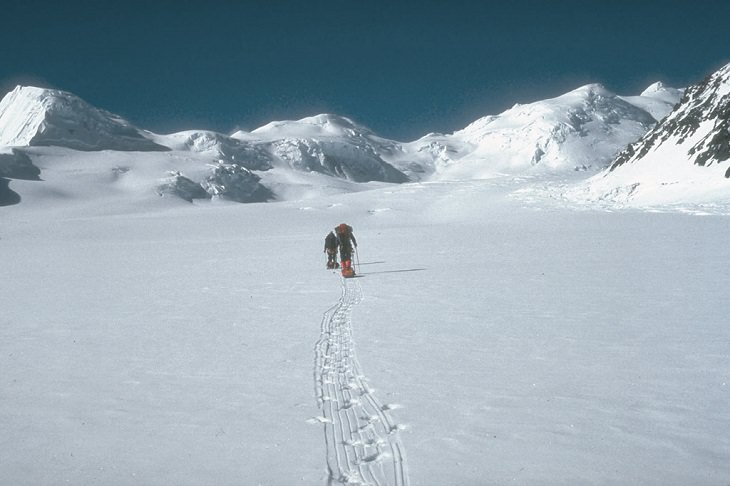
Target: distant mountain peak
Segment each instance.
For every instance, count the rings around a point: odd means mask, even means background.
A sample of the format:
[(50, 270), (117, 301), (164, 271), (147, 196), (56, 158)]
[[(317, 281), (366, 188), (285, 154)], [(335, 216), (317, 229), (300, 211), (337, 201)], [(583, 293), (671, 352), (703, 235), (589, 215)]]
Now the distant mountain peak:
[(662, 91), (666, 89), (664, 84), (660, 81), (657, 81), (646, 88), (641, 94), (643, 96), (649, 96), (655, 93)]
[(589, 97), (597, 96), (612, 97), (616, 96), (616, 94), (606, 88), (603, 84), (599, 83), (592, 83), (580, 87), (575, 89), (566, 95), (575, 94), (580, 94)]
[(119, 116), (93, 107), (75, 95), (59, 90), (25, 86), (18, 86), (0, 101), (0, 146), (46, 146), (53, 145), (82, 150), (108, 150), (136, 151), (167, 150), (144, 136), (141, 131)]
[(319, 125), (334, 125), (351, 128), (360, 127), (354, 121), (346, 117), (334, 114), (319, 114), (314, 116), (305, 118), (299, 121), (305, 123), (309, 123)]
[(358, 124), (346, 117), (332, 114), (321, 114), (296, 120), (273, 121), (250, 132), (251, 135), (268, 138), (319, 137), (345, 136), (345, 137), (373, 135), (373, 132), (368, 128)]

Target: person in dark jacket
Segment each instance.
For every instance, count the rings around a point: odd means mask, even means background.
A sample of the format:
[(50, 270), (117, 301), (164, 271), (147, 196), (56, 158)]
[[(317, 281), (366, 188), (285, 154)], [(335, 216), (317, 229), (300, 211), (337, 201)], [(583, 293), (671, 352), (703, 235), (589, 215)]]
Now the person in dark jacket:
[(338, 241), (336, 236), (334, 232), (330, 230), (330, 233), (326, 236), (324, 246), (324, 251), (327, 255), (327, 268), (332, 269), (339, 268), (339, 264), (337, 260)]
[(342, 223), (335, 228), (336, 235), (339, 247), (341, 264), (343, 269), (343, 272), (352, 268), (351, 263), (353, 248), (357, 248), (357, 242), (354, 236), (352, 227), (344, 223)]

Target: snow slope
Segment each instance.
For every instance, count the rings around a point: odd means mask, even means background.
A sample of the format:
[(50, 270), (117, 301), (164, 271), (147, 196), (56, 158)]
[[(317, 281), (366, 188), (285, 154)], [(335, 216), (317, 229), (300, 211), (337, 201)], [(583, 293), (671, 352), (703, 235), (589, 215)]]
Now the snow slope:
[[(717, 262), (729, 260), (727, 216), (695, 217), (674, 213), (572, 211), (545, 199), (526, 204), (507, 195), (531, 182), (502, 177), (490, 180), (390, 185), (347, 194), (310, 194), (308, 199), (243, 205), (220, 201), (187, 203), (168, 198), (132, 199), (109, 190), (92, 195), (87, 173), (48, 171), (57, 194), (27, 192), (41, 181), (12, 181), (19, 194), (29, 194), (23, 204), (1, 209), (0, 250), (4, 290), (0, 295), (0, 476), (6, 484), (40, 486), (61, 484), (292, 485), (353, 484), (475, 484), (562, 485), (568, 484), (717, 485), (730, 478), (730, 329), (726, 324), (730, 304), (716, 292), (729, 286), (730, 277)], [(353, 225), (358, 241), (359, 279), (346, 281), (324, 268), (323, 239), (331, 227), (344, 221)], [(35, 148), (40, 167), (48, 149)], [(119, 180), (145, 167), (143, 160)], [(335, 352), (324, 362), (325, 343)]]
[(604, 172), (592, 178), (571, 193), (572, 199), (607, 200), (622, 204), (639, 205), (649, 205), (686, 202), (701, 202), (730, 201), (730, 96), (730, 63), (706, 78), (702, 83), (688, 88), (684, 97), (676, 109), (651, 131), (620, 154)]
[(654, 117), (656, 121), (660, 121), (670, 113), (680, 101), (685, 89), (678, 89), (665, 86), (662, 82), (656, 82), (643, 91), (639, 96), (620, 96), (620, 98), (629, 103), (640, 108), (649, 113)]

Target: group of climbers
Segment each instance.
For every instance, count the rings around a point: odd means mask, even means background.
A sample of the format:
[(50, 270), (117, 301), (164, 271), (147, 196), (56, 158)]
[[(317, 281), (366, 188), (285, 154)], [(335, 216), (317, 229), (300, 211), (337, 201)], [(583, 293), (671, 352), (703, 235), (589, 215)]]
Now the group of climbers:
[[(341, 268), (342, 275), (345, 277), (352, 277), (356, 275), (352, 266), (352, 259), (353, 249), (357, 249), (357, 242), (354, 236), (352, 227), (344, 223), (342, 223), (329, 233), (325, 239), (324, 251), (327, 255), (327, 268), (332, 269)], [(337, 254), (338, 248), (340, 255), (340, 263), (337, 262)]]

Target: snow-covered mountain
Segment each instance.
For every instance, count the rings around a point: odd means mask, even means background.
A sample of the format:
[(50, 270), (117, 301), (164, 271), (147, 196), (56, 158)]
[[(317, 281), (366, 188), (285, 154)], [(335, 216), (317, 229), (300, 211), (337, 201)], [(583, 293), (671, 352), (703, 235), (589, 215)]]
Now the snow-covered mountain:
[(157, 144), (148, 138), (138, 129), (117, 115), (95, 108), (71, 93), (57, 90), (18, 86), (0, 101), (0, 146), (56, 146), (84, 150), (154, 151), (168, 149)]
[(439, 177), (460, 178), (488, 177), (503, 172), (523, 172), (535, 169), (553, 171), (601, 169), (628, 144), (636, 140), (654, 126), (657, 120), (668, 114), (681, 95), (681, 91), (664, 87), (657, 82), (639, 96), (629, 97), (618, 96), (599, 84), (586, 85), (556, 98), (516, 106), (498, 115), (482, 117), (465, 128), (450, 135), (431, 134), (407, 146), (410, 154), (419, 154), (421, 163), (427, 167), (432, 157), (431, 171)]
[[(75, 192), (88, 190), (70, 179), (83, 173), (97, 171), (96, 180), (113, 185), (112, 189), (122, 186), (140, 193), (178, 196), (184, 200), (222, 198), (240, 202), (265, 201), (287, 193), (302, 194), (286, 186), (307, 186), (313, 183), (306, 174), (316, 173), (356, 183), (373, 181), (404, 182), (409, 178), (380, 158), (379, 152), (387, 153), (390, 142), (377, 137), (369, 130), (343, 117), (324, 115), (294, 122), (271, 123), (252, 134), (241, 132), (231, 136), (204, 130), (194, 130), (162, 135), (139, 129), (117, 115), (95, 108), (71, 93), (57, 90), (18, 86), (0, 101), (0, 147), (4, 147), (0, 160), (0, 200), (7, 204), (19, 201), (19, 196), (10, 190), (6, 179), (25, 179), (31, 171), (37, 176), (41, 171), (33, 160), (43, 158), (43, 172), (54, 171), (66, 174), (70, 178), (51, 190), (65, 192), (76, 186)], [(97, 160), (88, 156), (73, 158), (67, 156), (66, 149), (98, 153)], [(267, 184), (277, 188), (278, 195), (260, 182), (262, 173), (266, 173)], [(54, 147), (59, 155), (55, 163), (53, 153), (39, 147)], [(75, 161), (80, 167), (67, 167)], [(289, 172), (284, 178), (281, 171)]]
[(592, 178), (577, 192), (586, 194), (593, 199), (635, 200), (646, 202), (665, 202), (680, 199), (711, 199), (717, 195), (727, 195), (730, 190), (730, 107), (730, 63), (697, 84), (687, 89), (678, 107), (659, 124), (640, 139), (621, 152), (604, 172)]
[(153, 139), (158, 143), (177, 151), (188, 151), (209, 156), (225, 162), (242, 166), (249, 170), (266, 171), (274, 168), (287, 169), (303, 173), (315, 172), (355, 182), (381, 181), (398, 183), (408, 181), (407, 177), (382, 159), (382, 155), (388, 154), (397, 143), (376, 136), (371, 130), (341, 116), (323, 114), (295, 121), (280, 121), (272, 122), (251, 132), (239, 131), (229, 136), (214, 132), (193, 130), (166, 135), (154, 135)]
[(397, 149), (397, 142), (378, 137), (369, 129), (341, 116), (325, 114), (294, 121), (282, 121), (272, 122), (249, 133), (241, 131), (233, 133), (232, 138), (252, 143), (259, 147), (264, 147), (271, 155), (273, 165), (306, 172), (317, 172), (358, 182), (378, 181), (400, 183), (409, 180), (406, 175), (389, 164), (383, 159)]
[[(330, 186), (333, 192), (358, 190), (357, 184), (368, 182), (398, 183), (422, 180), (487, 178), (501, 173), (556, 172), (603, 169), (626, 145), (638, 139), (672, 109), (682, 92), (656, 83), (638, 96), (620, 97), (598, 84), (587, 85), (556, 98), (516, 106), (500, 114), (487, 116), (452, 134), (430, 134), (408, 144), (387, 139), (343, 116), (324, 114), (297, 120), (275, 121), (250, 132), (239, 131), (230, 135), (203, 130), (192, 130), (163, 135), (139, 129), (118, 116), (96, 108), (73, 95), (62, 91), (19, 86), (0, 101), (0, 146), (9, 146), (0, 162), (5, 168), (0, 177), (16, 178), (9, 167), (41, 167), (34, 161), (43, 156), (43, 172), (59, 169), (49, 151), (38, 147), (54, 147), (91, 152), (104, 150), (95, 157), (71, 158), (64, 153), (59, 159), (66, 165), (83, 159), (84, 171), (100, 171), (98, 179), (145, 194), (175, 195), (187, 200), (220, 197), (242, 202), (304, 197), (314, 185)], [(63, 171), (73, 178), (73, 167)], [(68, 183), (56, 190), (68, 190)], [(133, 150), (137, 155), (120, 153)]]

